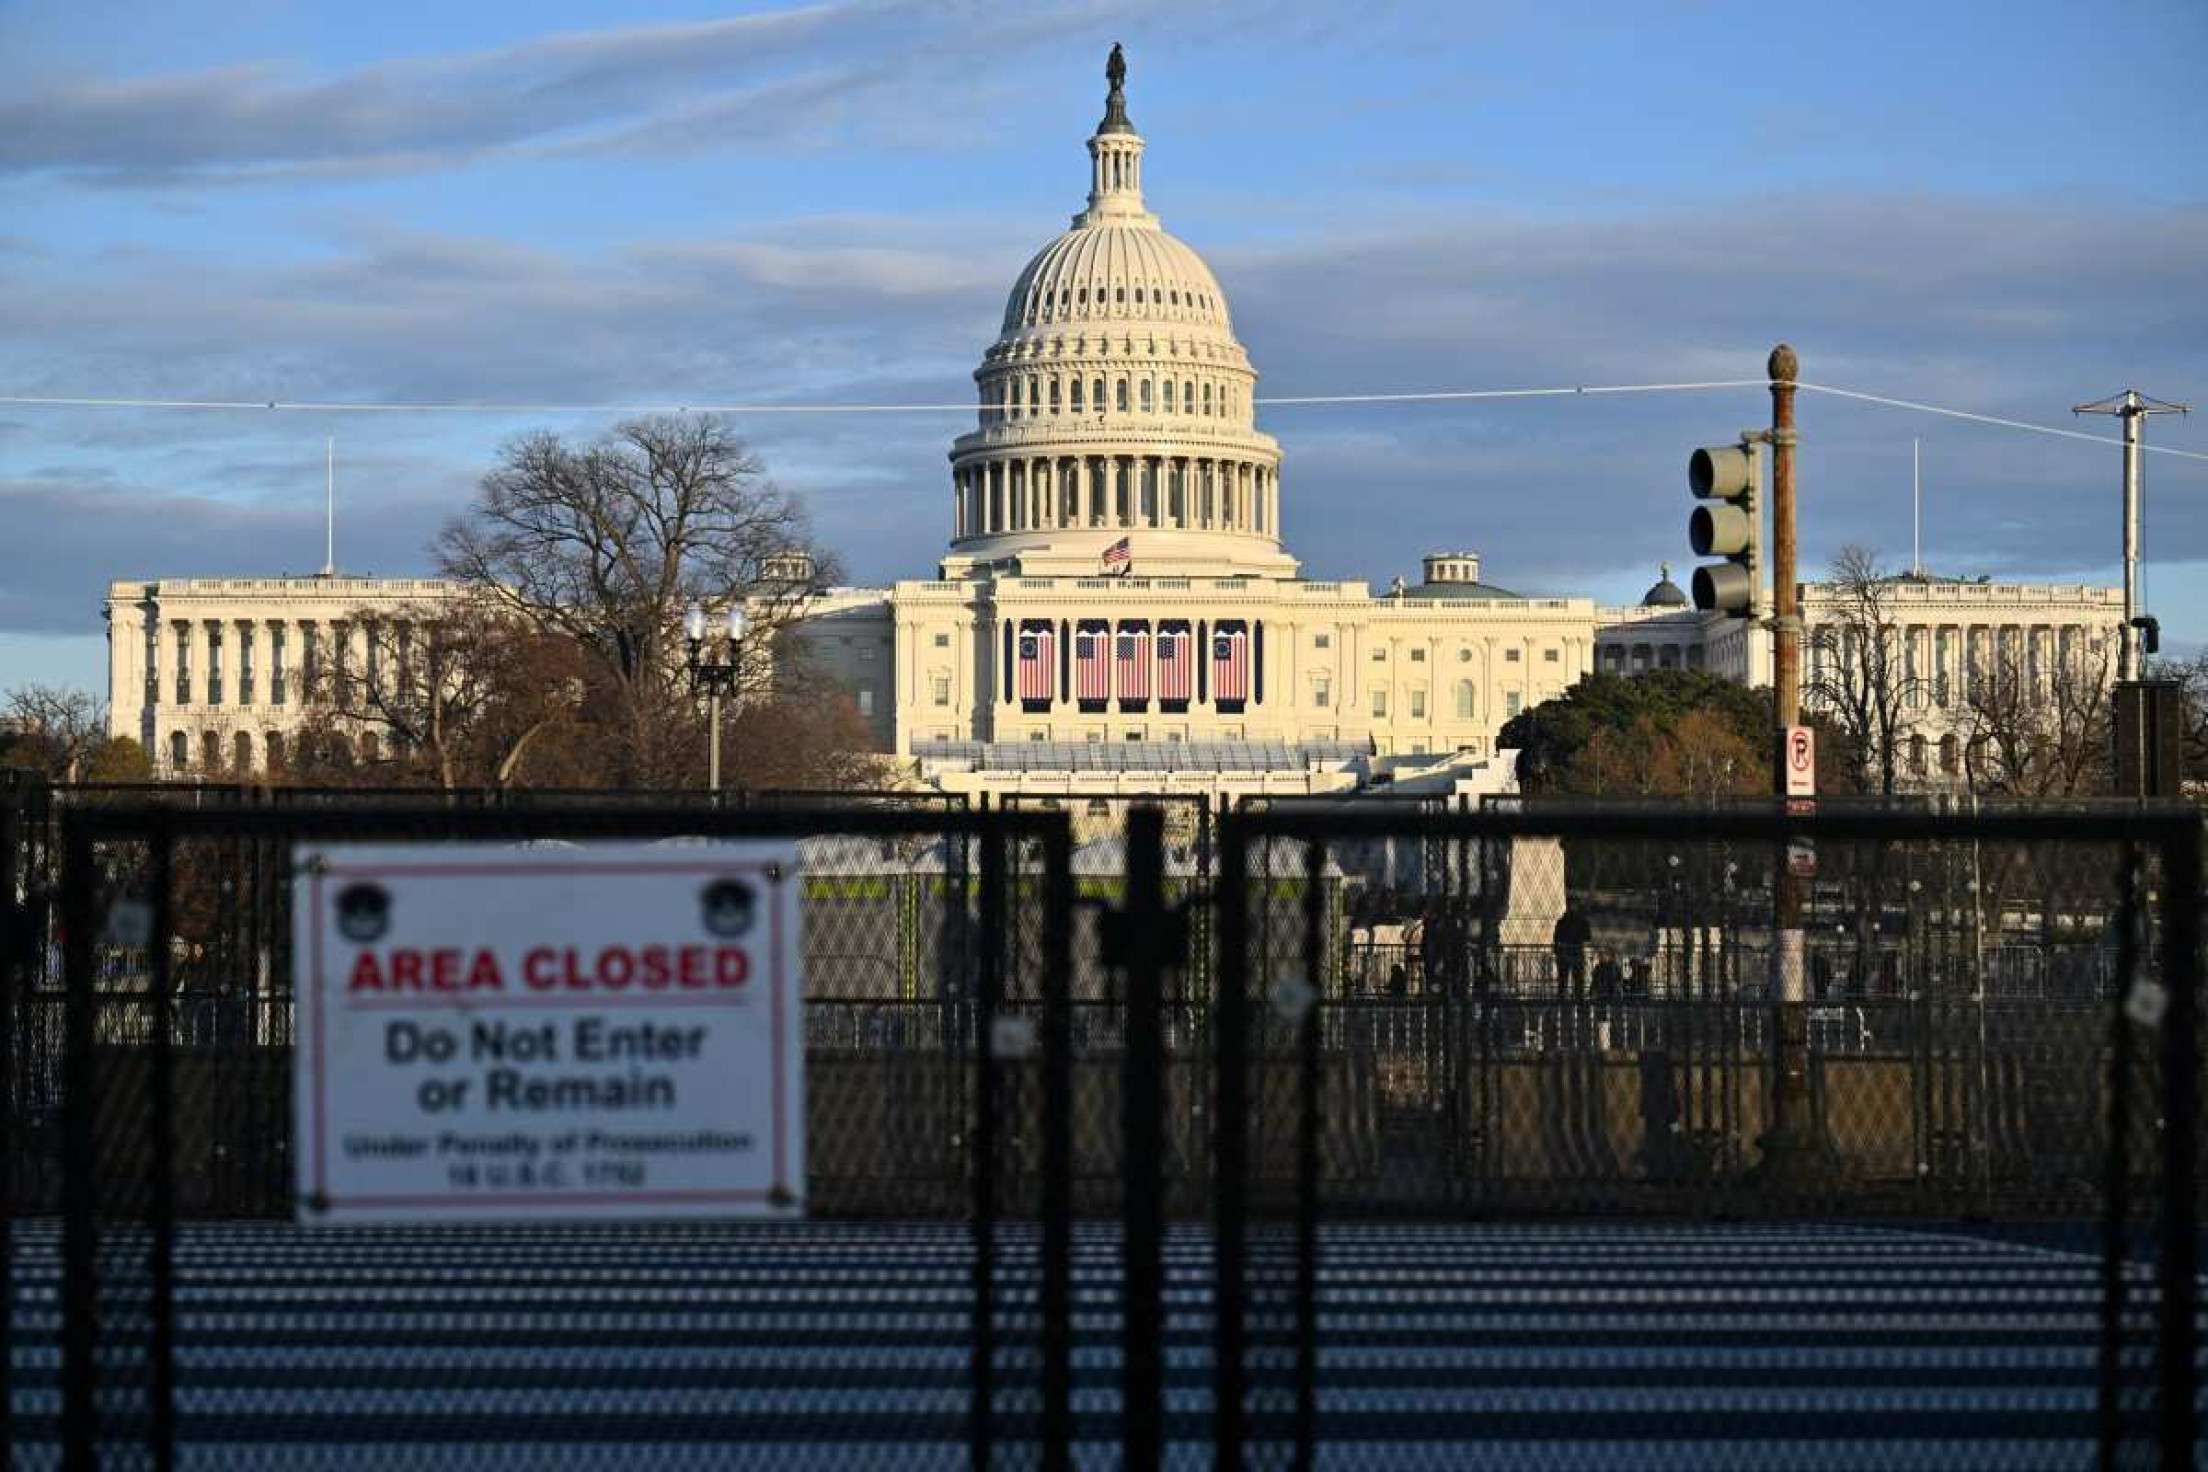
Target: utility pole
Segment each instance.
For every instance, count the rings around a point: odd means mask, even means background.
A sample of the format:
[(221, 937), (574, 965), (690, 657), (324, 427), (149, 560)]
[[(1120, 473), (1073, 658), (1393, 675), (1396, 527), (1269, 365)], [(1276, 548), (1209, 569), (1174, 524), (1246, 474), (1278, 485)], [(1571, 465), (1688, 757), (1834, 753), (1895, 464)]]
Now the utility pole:
[(1921, 439), (1912, 438), (1912, 575), (1922, 577), (1923, 567), (1921, 553)]
[(334, 434), (326, 439), (326, 556), (322, 576), (333, 577), (335, 573), (334, 552)]
[(2139, 512), (2142, 421), (2151, 414), (2189, 413), (2189, 406), (2150, 399), (2135, 389), (2129, 389), (2104, 400), (2074, 406), (2073, 414), (2105, 414), (2122, 419), (2123, 461), (2123, 626), (2119, 632), (2118, 681), (2132, 681), (2142, 673), (2138, 653), (2138, 608)]
[[(1761, 1177), (1777, 1185), (1813, 1184), (1827, 1156), (1811, 1119), (1807, 1064), (1807, 971), (1803, 922), (1806, 888), (1782, 842), (1775, 859), (1772, 978), (1777, 1001), (1770, 1128), (1762, 1140)], [(1793, 810), (1788, 777), (1792, 731), (1800, 725), (1802, 622), (1798, 598), (1795, 460), (1797, 441), (1794, 410), (1799, 370), (1798, 356), (1783, 342), (1771, 351), (1766, 364), (1772, 403), (1770, 439), (1772, 454), (1773, 669), (1777, 729), (1774, 742), (1774, 795)]]
[(2143, 420), (2154, 414), (2190, 412), (2186, 405), (2153, 400), (2132, 388), (2108, 399), (2075, 406), (2072, 412), (2105, 414), (2122, 419), (2123, 620), (2119, 635), (2117, 680), (2111, 693), (2117, 795), (2130, 798), (2175, 797), (2183, 789), (2179, 733), (2184, 723), (2182, 688), (2174, 681), (2146, 679), (2143, 655), (2159, 652), (2158, 620), (2141, 612), (2138, 578)]

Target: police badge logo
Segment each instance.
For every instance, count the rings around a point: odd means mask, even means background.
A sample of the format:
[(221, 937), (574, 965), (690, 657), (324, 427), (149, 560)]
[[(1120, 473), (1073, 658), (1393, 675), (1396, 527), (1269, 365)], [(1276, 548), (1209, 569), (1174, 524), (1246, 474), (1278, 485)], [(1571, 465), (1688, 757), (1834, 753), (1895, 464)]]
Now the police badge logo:
[(756, 899), (752, 887), (742, 882), (731, 879), (720, 879), (706, 885), (700, 895), (702, 922), (706, 930), (721, 938), (734, 939), (747, 934), (754, 924)]
[(355, 883), (342, 890), (336, 898), (335, 904), (338, 930), (349, 940), (364, 945), (373, 943), (385, 934), (389, 925), (391, 902), (388, 892), (379, 885), (371, 883)]

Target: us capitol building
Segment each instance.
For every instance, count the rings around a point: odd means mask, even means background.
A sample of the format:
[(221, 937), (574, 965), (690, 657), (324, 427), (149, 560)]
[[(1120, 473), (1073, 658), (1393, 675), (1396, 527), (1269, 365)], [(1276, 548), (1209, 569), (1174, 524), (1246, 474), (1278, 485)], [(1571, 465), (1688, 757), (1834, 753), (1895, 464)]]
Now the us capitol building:
[[(1589, 674), (1693, 666), (1759, 684), (1769, 681), (1767, 635), (1718, 614), (1697, 614), (1666, 575), (1636, 608), (1602, 608), (1586, 597), (1525, 596), (1486, 582), (1478, 555), (1464, 550), (1427, 554), (1417, 583), (1306, 580), (1282, 539), (1282, 450), (1254, 419), (1255, 366), (1234, 332), (1225, 293), (1198, 253), (1164, 230), (1144, 200), (1145, 143), (1127, 116), (1123, 63), (1114, 47), (1104, 117), (1090, 139), (1087, 206), (1020, 271), (977, 371), (978, 422), (950, 445), (950, 542), (934, 578), (824, 592), (793, 631), (798, 648), (847, 687), (878, 741), (922, 785), (993, 795), (1300, 794), (1378, 787), (1445, 792), (1493, 791), (1512, 782), (1494, 747), (1503, 723)], [(419, 580), (194, 579), (113, 583), (108, 600), (111, 729), (140, 740), (164, 772), (265, 767), (299, 721), (292, 670), (341, 654), (349, 614), (434, 600), (441, 585)], [(2112, 628), (2121, 616), (2116, 589), (1969, 584), (1950, 595), (1929, 585), (1909, 605), (1930, 626), (1978, 626)]]
[(1428, 555), (1420, 582), (1376, 594), (1365, 581), (1307, 581), (1282, 539), (1282, 450), (1256, 423), (1252, 399), (1258, 374), (1233, 328), (1226, 295), (1199, 254), (1164, 229), (1144, 200), (1145, 143), (1129, 120), (1116, 47), (1103, 119), (1090, 139), (1087, 206), (1020, 271), (978, 370), (978, 424), (950, 446), (950, 545), (934, 579), (833, 594), (801, 630), (814, 657), (853, 688), (885, 744), (933, 785), (977, 792), (1133, 789), (1329, 792), (1383, 775), (1479, 779), (1501, 724), (1524, 707), (1559, 694), (1594, 665), (1597, 609), (1589, 598), (1527, 598), (1486, 583), (1473, 552)]

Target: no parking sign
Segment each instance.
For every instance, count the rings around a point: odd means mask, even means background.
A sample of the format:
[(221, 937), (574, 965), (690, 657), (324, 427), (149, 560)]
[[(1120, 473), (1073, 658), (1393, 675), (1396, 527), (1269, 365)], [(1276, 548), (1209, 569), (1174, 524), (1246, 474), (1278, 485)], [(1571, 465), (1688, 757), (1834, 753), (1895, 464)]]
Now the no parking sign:
[(1813, 727), (1796, 725), (1783, 730), (1781, 760), (1785, 783), (1785, 795), (1789, 797), (1807, 797), (1815, 794), (1815, 748)]
[(741, 841), (683, 850), (646, 842), (524, 847), (497, 844), (331, 845), (301, 851), (294, 879), (296, 995), (295, 1159), (302, 1222), (793, 1215), (802, 1210), (804, 1082), (795, 844)]

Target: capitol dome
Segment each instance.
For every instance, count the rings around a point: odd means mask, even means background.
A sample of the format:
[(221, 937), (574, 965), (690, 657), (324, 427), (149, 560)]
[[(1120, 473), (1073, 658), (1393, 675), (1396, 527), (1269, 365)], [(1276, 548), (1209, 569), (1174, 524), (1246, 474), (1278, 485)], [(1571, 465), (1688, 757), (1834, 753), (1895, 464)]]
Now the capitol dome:
[(1086, 207), (1020, 271), (1008, 296), (998, 338), (977, 368), (978, 425), (953, 444), (954, 526), (946, 576), (994, 570), (1034, 573), (1142, 573), (1292, 576), (1296, 566), (1279, 545), (1278, 443), (1256, 430), (1252, 398), (1257, 376), (1232, 329), (1226, 299), (1214, 274), (1194, 250), (1165, 231), (1143, 201), (1144, 144), (1126, 115), (1123, 60), (1113, 48), (1105, 116), (1088, 142), (1090, 184)]
[(1117, 222), (1081, 223), (1077, 224), (1044, 248), (1022, 272), (1009, 295), (1002, 325), (1006, 335), (1041, 324), (1140, 320), (1199, 325), (1230, 333), (1224, 297), (1208, 267), (1192, 248), (1153, 223), (1145, 227)]

